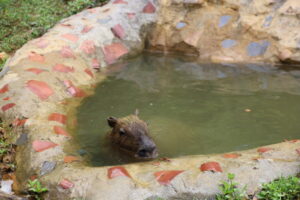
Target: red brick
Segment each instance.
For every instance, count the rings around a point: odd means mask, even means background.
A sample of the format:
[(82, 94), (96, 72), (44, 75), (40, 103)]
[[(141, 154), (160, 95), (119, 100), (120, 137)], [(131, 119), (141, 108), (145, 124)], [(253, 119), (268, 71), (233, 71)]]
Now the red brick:
[(47, 83), (41, 81), (33, 80), (29, 80), (26, 87), (35, 94), (42, 100), (45, 100), (49, 98), (54, 93), (53, 91)]
[(149, 13), (147, 14), (155, 13), (156, 9), (152, 3), (150, 2), (146, 3), (148, 4), (143, 8), (143, 13)]
[(127, 4), (129, 3), (123, 0), (116, 0), (112, 3), (115, 4)]
[(72, 81), (68, 80), (66, 80), (63, 82), (65, 87), (69, 88), (69, 87), (73, 86), (73, 85)]
[(206, 163), (205, 163), (200, 166), (200, 170), (203, 171), (209, 171), (218, 172), (222, 172), (222, 169), (219, 163), (217, 162), (208, 162)]
[(77, 42), (79, 38), (77, 38), (79, 37), (73, 34), (63, 34), (62, 37), (72, 42)]
[(118, 166), (117, 167), (113, 167), (108, 169), (108, 178), (110, 179), (120, 176), (124, 176), (131, 177), (128, 172), (124, 167)]
[(165, 185), (170, 183), (172, 179), (173, 179), (179, 174), (183, 172), (183, 170), (172, 170), (168, 171), (163, 171), (155, 172), (154, 175), (156, 178), (156, 179), (160, 184)]
[(18, 118), (14, 120), (12, 124), (14, 125), (12, 126), (22, 126), (26, 123), (27, 119), (18, 119)]
[(80, 161), (80, 158), (79, 158), (75, 156), (65, 156), (64, 159), (64, 163), (70, 163)]
[(92, 71), (88, 68), (87, 68), (84, 70), (86, 74), (87, 74), (92, 78), (94, 78), (94, 75)]
[(72, 81), (68, 80), (64, 80), (64, 84), (67, 88), (68, 93), (72, 95), (74, 97), (85, 97), (86, 95), (86, 93), (79, 88), (77, 88), (77, 87), (73, 85)]
[(9, 103), (1, 107), (2, 111), (4, 112), (8, 110), (16, 105), (15, 103)]
[(43, 72), (44, 72), (46, 71), (38, 68), (31, 68), (24, 70), (38, 75), (39, 74)]
[(67, 179), (63, 179), (59, 184), (63, 189), (69, 189), (74, 187), (74, 184), (68, 180)]
[(53, 113), (49, 115), (48, 118), (49, 121), (54, 121), (58, 122), (62, 124), (66, 124), (67, 120), (67, 119), (66, 115), (61, 114), (57, 113)]
[(41, 152), (48, 149), (58, 146), (58, 144), (52, 143), (54, 142), (40, 140), (37, 140), (33, 141), (32, 145), (34, 150), (37, 152)]
[(113, 44), (105, 46), (103, 52), (104, 50), (105, 60), (108, 63), (106, 64), (111, 64), (113, 63), (119, 58), (124, 55), (128, 53), (128, 49), (121, 43), (113, 43)]
[(10, 91), (9, 90), (8, 84), (5, 84), (0, 90), (1, 95), (2, 94), (8, 92), (6, 91)]
[(76, 58), (73, 51), (72, 50), (69, 46), (65, 46), (61, 49), (60, 53), (63, 58)]
[(80, 47), (83, 52), (87, 54), (91, 54), (95, 52), (96, 49), (93, 41), (89, 40), (84, 41), (81, 45), (81, 47)]
[(124, 30), (122, 26), (119, 24), (116, 25), (111, 28), (111, 30), (114, 34), (114, 35), (120, 39), (124, 39), (126, 35)]
[(132, 19), (137, 15), (134, 13), (127, 13), (127, 17), (130, 19)]
[(47, 47), (49, 44), (49, 42), (47, 40), (43, 39), (38, 39), (35, 43), (35, 44), (37, 47), (42, 49)]
[(63, 127), (59, 126), (54, 126), (53, 129), (56, 134), (61, 135), (68, 137), (70, 137), (70, 135)]
[(45, 57), (42, 55), (38, 54), (34, 52), (31, 52), (28, 57), (29, 59), (30, 60), (34, 62), (43, 63), (45, 63)]
[(300, 140), (298, 139), (295, 139), (291, 140), (284, 140), (287, 142), (291, 143), (295, 143), (300, 142)]
[(81, 32), (82, 33), (87, 33), (93, 29), (93, 27), (91, 26), (85, 25)]
[(74, 68), (69, 66), (67, 66), (63, 64), (55, 64), (57, 65), (53, 66), (53, 71), (61, 72), (66, 73), (70, 72), (74, 72)]
[(100, 68), (101, 67), (99, 62), (98, 59), (94, 58), (92, 61), (92, 65), (93, 69), (95, 69), (99, 70)]
[(74, 27), (70, 24), (63, 24), (65, 23), (61, 24), (60, 25), (67, 28), (74, 29)]
[(156, 161), (157, 162), (153, 162), (152, 165), (156, 166), (160, 166), (160, 162)]
[(257, 151), (257, 152), (262, 153), (263, 153), (273, 150), (273, 148), (265, 147), (260, 147), (262, 148), (258, 148)]
[(223, 154), (223, 157), (226, 158), (237, 158), (241, 156), (241, 154), (235, 153), (232, 153), (228, 154)]

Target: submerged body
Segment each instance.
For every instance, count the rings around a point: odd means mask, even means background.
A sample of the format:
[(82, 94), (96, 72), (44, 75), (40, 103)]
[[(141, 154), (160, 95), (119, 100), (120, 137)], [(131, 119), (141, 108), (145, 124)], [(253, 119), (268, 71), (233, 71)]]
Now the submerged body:
[(113, 129), (109, 133), (109, 137), (112, 143), (116, 146), (137, 158), (146, 159), (152, 159), (158, 156), (156, 145), (151, 137), (150, 137), (147, 124), (143, 120), (139, 119), (137, 115), (129, 115), (129, 116), (118, 119), (114, 117), (109, 117), (107, 120), (109, 126)]

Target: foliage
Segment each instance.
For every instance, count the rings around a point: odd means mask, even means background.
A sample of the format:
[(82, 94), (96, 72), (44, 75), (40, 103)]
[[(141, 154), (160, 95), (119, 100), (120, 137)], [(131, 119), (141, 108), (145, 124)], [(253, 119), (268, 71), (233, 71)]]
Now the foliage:
[(75, 1), (70, 1), (69, 3), (69, 7), (68, 11), (69, 15), (71, 15), (77, 13), (78, 11), (88, 7), (91, 7), (95, 6), (95, 1), (87, 0), (73, 0)]
[(0, 0), (0, 52), (4, 51), (8, 53), (16, 50), (19, 48), (29, 40), (40, 36), (53, 26), (60, 20), (78, 12), (85, 8), (100, 5), (108, 0), (70, 0), (68, 1), (58, 0)]
[(4, 139), (0, 138), (0, 156), (2, 156), (8, 153), (10, 148), (9, 149), (9, 145)]
[(8, 150), (4, 148), (0, 148), (0, 156), (5, 154), (9, 151)]
[(281, 178), (266, 184), (263, 184), (262, 190), (258, 193), (257, 197), (260, 199), (267, 200), (295, 200), (300, 199), (300, 178), (295, 177), (291, 177), (285, 178), (283, 177)]
[(0, 9), (3, 9), (4, 8), (9, 4), (10, 0), (0, 0)]
[(237, 183), (234, 182), (235, 175), (230, 173), (228, 175), (228, 181), (224, 181), (220, 187), (220, 189), (222, 193), (218, 195), (217, 195), (216, 199), (219, 200), (242, 200), (246, 199), (245, 187), (242, 190), (237, 187)]
[(0, 138), (0, 148), (7, 148), (9, 145), (3, 138)]
[(7, 59), (0, 59), (0, 72), (4, 66), (5, 63)]
[(28, 183), (27, 188), (28, 186), (28, 191), (33, 194), (33, 196), (36, 200), (40, 200), (41, 199), (41, 195), (49, 190), (47, 188), (42, 186), (42, 185), (38, 179), (34, 179), (36, 180), (29, 180)]

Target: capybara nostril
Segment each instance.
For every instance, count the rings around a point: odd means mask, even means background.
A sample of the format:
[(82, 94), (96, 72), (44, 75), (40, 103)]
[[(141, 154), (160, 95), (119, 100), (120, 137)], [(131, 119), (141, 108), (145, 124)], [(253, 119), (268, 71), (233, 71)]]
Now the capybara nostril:
[(148, 156), (150, 152), (149, 153), (146, 149), (142, 149), (138, 151), (138, 156), (143, 157), (148, 157)]

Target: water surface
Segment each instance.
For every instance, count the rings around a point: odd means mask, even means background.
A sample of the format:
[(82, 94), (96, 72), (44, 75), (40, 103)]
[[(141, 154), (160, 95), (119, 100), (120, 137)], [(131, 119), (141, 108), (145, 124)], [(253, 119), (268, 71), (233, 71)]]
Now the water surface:
[(92, 165), (97, 166), (122, 164), (137, 161), (111, 148), (105, 137), (109, 129), (105, 118), (110, 116), (121, 117), (131, 114), (138, 108), (141, 118), (149, 124), (151, 133), (158, 147), (160, 157), (175, 157), (187, 155), (219, 153), (247, 149), (283, 141), (285, 139), (300, 138), (300, 71), (291, 70), (287, 71), (281, 70), (270, 65), (258, 65), (254, 64), (236, 65), (214, 64), (199, 64), (179, 57), (163, 56), (145, 54), (122, 65), (103, 82), (97, 86), (95, 95), (86, 98), (78, 110), (78, 127), (76, 135), (82, 149), (86, 151)]

